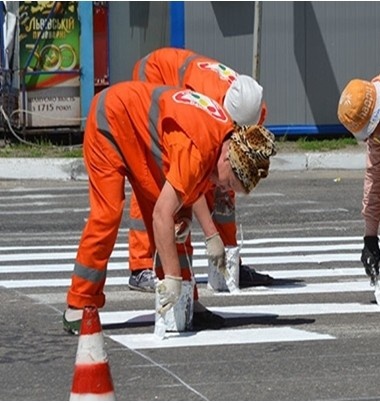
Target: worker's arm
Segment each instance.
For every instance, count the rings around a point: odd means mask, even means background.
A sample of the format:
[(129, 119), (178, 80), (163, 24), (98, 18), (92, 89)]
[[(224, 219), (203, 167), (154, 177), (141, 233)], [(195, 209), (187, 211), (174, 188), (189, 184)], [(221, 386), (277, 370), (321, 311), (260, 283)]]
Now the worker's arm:
[(193, 206), (193, 210), (194, 214), (198, 221), (204, 233), (206, 238), (211, 236), (218, 232), (218, 231), (214, 223), (204, 195), (202, 195), (196, 202)]
[(158, 313), (163, 315), (172, 307), (176, 304), (180, 296), (182, 287), (182, 277), (179, 259), (175, 241), (175, 236), (174, 225), (175, 227), (174, 217), (176, 213), (180, 208), (182, 204), (180, 196), (168, 181), (166, 181), (157, 200), (153, 213), (153, 228), (156, 248), (160, 258), (165, 277), (163, 280), (158, 283), (157, 288), (159, 299)]
[(174, 217), (176, 213), (180, 208), (182, 204), (180, 196), (168, 181), (166, 181), (156, 202), (153, 213), (153, 228), (156, 248), (160, 258), (165, 276), (168, 275), (179, 277), (181, 276), (181, 270), (176, 245), (174, 227), (175, 224)]
[(222, 274), (224, 274), (226, 270), (226, 257), (224, 244), (214, 223), (204, 195), (202, 195), (193, 206), (193, 210), (196, 217), (198, 221), (201, 226), (206, 238), (206, 247), (208, 256), (211, 261)]

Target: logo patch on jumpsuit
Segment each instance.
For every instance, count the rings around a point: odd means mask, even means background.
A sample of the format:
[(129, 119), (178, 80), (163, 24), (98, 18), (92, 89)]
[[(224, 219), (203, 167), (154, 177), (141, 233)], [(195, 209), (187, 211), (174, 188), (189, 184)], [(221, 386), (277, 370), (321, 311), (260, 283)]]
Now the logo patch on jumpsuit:
[(235, 71), (228, 67), (220, 63), (200, 62), (196, 65), (202, 70), (210, 70), (218, 74), (220, 78), (221, 79), (227, 81), (230, 85), (236, 79), (238, 75)]
[(178, 103), (188, 104), (202, 109), (216, 119), (221, 121), (225, 123), (228, 119), (226, 114), (222, 108), (217, 102), (206, 96), (202, 94), (189, 90), (183, 90), (178, 92), (173, 95), (173, 100)]

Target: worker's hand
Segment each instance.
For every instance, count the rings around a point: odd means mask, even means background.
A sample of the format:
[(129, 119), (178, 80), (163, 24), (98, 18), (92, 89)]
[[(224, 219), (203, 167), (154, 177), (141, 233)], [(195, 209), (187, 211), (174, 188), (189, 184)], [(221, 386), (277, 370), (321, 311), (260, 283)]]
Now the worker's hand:
[(366, 273), (371, 279), (373, 281), (375, 277), (379, 274), (379, 269), (380, 253), (378, 241), (378, 236), (364, 236), (364, 247), (362, 251), (361, 260), (364, 266)]
[(211, 236), (206, 238), (206, 247), (208, 256), (213, 265), (219, 270), (224, 276), (226, 272), (226, 257), (225, 248), (222, 240), (219, 233), (215, 233), (215, 234)]
[(176, 304), (179, 299), (181, 293), (182, 283), (182, 277), (178, 277), (166, 275), (164, 280), (160, 281), (157, 286), (157, 290), (159, 295), (159, 302), (160, 306), (157, 311), (161, 315), (163, 315)]
[(185, 217), (181, 217), (175, 224), (175, 239), (176, 243), (185, 243), (186, 240), (191, 230), (192, 221), (189, 218)]

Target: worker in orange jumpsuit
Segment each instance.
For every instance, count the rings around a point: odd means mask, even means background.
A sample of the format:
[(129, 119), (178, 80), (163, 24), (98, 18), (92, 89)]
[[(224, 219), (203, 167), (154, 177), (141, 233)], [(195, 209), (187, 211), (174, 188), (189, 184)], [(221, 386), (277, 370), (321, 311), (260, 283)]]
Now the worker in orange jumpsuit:
[[(238, 125), (263, 124), (266, 116), (266, 107), (262, 96), (263, 88), (252, 78), (244, 75), (240, 75), (230, 68), (215, 60), (186, 49), (172, 48), (160, 48), (150, 53), (135, 64), (133, 71), (133, 80), (181, 87), (193, 90), (204, 94), (215, 100), (226, 109), (232, 118)], [(131, 272), (129, 283), (131, 289), (150, 292), (154, 292), (154, 275), (152, 269), (152, 257), (150, 253), (149, 242), (136, 198), (132, 195), (130, 209), (129, 249), (129, 268)], [(205, 196), (215, 224), (220, 234), (225, 246), (237, 246), (237, 231), (235, 217), (235, 197), (234, 192), (221, 192), (219, 188), (212, 187)], [(273, 281), (272, 276), (257, 273), (254, 269), (240, 263), (239, 278), (239, 287), (247, 287), (261, 285), (270, 285)], [(187, 267), (192, 256), (193, 251), (190, 235), (180, 251), (180, 260), (183, 267)], [(196, 287), (194, 299), (198, 300)]]
[(212, 221), (202, 219), (203, 214), (201, 207), (205, 204), (204, 195), (211, 183), (240, 192), (249, 193), (269, 171), (269, 157), (275, 153), (274, 136), (261, 126), (250, 128), (250, 133), (235, 130), (232, 120), (220, 105), (206, 96), (189, 90), (159, 86), (141, 82), (124, 82), (109, 87), (96, 95), (91, 105), (84, 134), (84, 160), (89, 179), (90, 213), (82, 234), (77, 253), (71, 283), (67, 295), (67, 307), (63, 316), (64, 329), (75, 334), (79, 332), (84, 306), (94, 304), (99, 308), (105, 304), (104, 287), (108, 262), (115, 244), (125, 204), (125, 177), (129, 180), (140, 206), (151, 247), (150, 253), (157, 251), (163, 270), (156, 270), (159, 280), (159, 312), (163, 313), (176, 304), (180, 295), (183, 279), (191, 280), (192, 272), (181, 270), (175, 238), (175, 221), (182, 211), (188, 211), (192, 205), (206, 237), (206, 248), (209, 257), (222, 273), (226, 268), (224, 245)]

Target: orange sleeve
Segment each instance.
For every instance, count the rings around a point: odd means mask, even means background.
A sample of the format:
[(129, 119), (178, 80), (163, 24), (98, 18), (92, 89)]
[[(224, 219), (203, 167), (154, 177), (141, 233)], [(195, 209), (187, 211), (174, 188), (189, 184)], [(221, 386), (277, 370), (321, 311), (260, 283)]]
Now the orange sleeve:
[(172, 132), (168, 135), (170, 167), (166, 175), (166, 178), (175, 189), (181, 194), (184, 205), (190, 205), (198, 199), (204, 191), (206, 184), (209, 186), (209, 182), (204, 180), (204, 170), (200, 154), (197, 148), (183, 132)]

